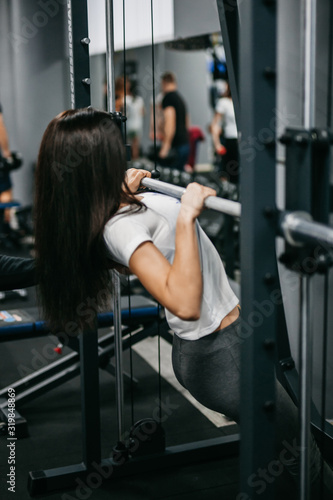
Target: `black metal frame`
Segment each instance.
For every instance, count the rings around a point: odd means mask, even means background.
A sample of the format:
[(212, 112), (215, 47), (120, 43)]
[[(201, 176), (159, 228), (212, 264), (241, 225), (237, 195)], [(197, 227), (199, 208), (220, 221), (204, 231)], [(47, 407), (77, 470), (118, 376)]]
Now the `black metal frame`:
[[(22, 405), (51, 390), (79, 375), (81, 367), (78, 338), (69, 338), (69, 348), (74, 350), (69, 354), (0, 390), (0, 425), (2, 432), (6, 433), (8, 411), (7, 410), (8, 401), (7, 394), (10, 388), (15, 390), (16, 412), (15, 418), (16, 426), (15, 434), (18, 439), (28, 436), (28, 428), (27, 421), (18, 411)], [(161, 321), (158, 311), (158, 305), (145, 297), (136, 296), (132, 298), (131, 310), (129, 310), (126, 296), (122, 301), (122, 318), (125, 324), (122, 330), (122, 342), (124, 351), (145, 338), (156, 336), (159, 329), (160, 336), (172, 344), (172, 338), (165, 320)], [(23, 315), (20, 310), (8, 311), (9, 314), (15, 313), (28, 318), (28, 323), (22, 322), (17, 325), (0, 328), (0, 342), (5, 342), (44, 336), (50, 333), (45, 322), (33, 318), (33, 314), (37, 311), (33, 308), (32, 310), (24, 310)], [(114, 331), (102, 335), (98, 339), (98, 366), (115, 377), (115, 369), (110, 360), (115, 354)], [(113, 327), (113, 312), (98, 314), (98, 328)], [(129, 380), (131, 375), (123, 374)], [(137, 379), (131, 379), (136, 383)]]
[[(264, 137), (263, 131), (268, 129), (276, 101), (275, 79), (276, 75), (276, 0), (264, 0), (260, 2), (249, 0), (240, 3), (242, 23), (242, 30), (238, 39), (232, 36), (232, 28), (238, 15), (237, 2), (226, 0), (217, 0), (232, 95), (241, 100), (235, 102), (236, 119), (243, 143), (251, 146), (251, 138), (262, 139), (260, 151), (256, 151), (252, 161), (247, 161), (241, 154), (241, 186), (247, 187), (241, 190), (242, 209), (241, 232), (242, 318), (246, 321), (255, 313), (254, 303), (269, 299), (271, 291), (281, 293), (275, 254), (275, 239), (277, 234), (285, 236), (280, 227), (275, 202), (275, 129)], [(264, 318), (260, 326), (254, 328), (251, 336), (243, 343), (241, 415), (242, 426), (241, 457), (241, 492), (248, 498), (272, 498), (274, 494), (274, 482), (266, 485), (265, 491), (259, 494), (251, 484), (255, 482), (256, 474), (260, 468), (274, 459), (274, 368), (277, 357), (278, 375), (297, 403), (299, 392), (299, 378), (291, 355), (283, 304), (278, 304), (269, 318)], [(287, 177), (286, 210), (302, 210), (312, 215), (315, 221), (327, 224), (330, 206), (329, 169), (329, 146), (332, 142), (331, 132), (326, 129), (297, 130), (287, 129), (281, 141), (287, 145), (286, 168)], [(327, 457), (332, 458), (333, 427), (327, 424), (324, 430), (320, 429), (321, 418), (317, 410), (312, 406), (312, 430), (318, 435), (323, 432), (330, 446), (326, 447)], [(298, 249), (286, 244), (287, 251), (283, 263), (291, 267), (294, 262), (299, 266), (304, 256), (311, 254), (310, 233), (309, 244), (305, 249)], [(332, 264), (328, 256), (319, 262), (317, 272), (324, 271)], [(238, 59), (240, 64), (238, 77), (237, 63)]]
[[(242, 140), (250, 142), (250, 138), (257, 138), (261, 145), (251, 161), (247, 161), (244, 155), (240, 154), (242, 215), (241, 224), (241, 233), (242, 317), (246, 323), (256, 315), (255, 303), (272, 302), (271, 295), (280, 289), (275, 250), (276, 231), (275, 224), (275, 130), (267, 131), (272, 118), (272, 112), (276, 105), (276, 81), (275, 77), (276, 59), (276, 2), (250, 0), (241, 4), (242, 8), (241, 18), (247, 20), (242, 25), (239, 41), (241, 128)], [(242, 345), (241, 409), (240, 418), (242, 423), (241, 458), (241, 492), (248, 495), (252, 499), (259, 498), (268, 500), (274, 497), (275, 482), (266, 483), (265, 492), (254, 488), (250, 478), (255, 479), (260, 469), (265, 469), (275, 457), (275, 368), (277, 351), (276, 347), (278, 312), (274, 307), (269, 316), (261, 315), (259, 324), (255, 327), (254, 320), (251, 333)]]
[(86, 0), (67, 0), (68, 41), (69, 51), (70, 90), (71, 98), (71, 106), (73, 109), (86, 107), (90, 105), (90, 76), (89, 53), (89, 45), (90, 41), (88, 35), (88, 8)]

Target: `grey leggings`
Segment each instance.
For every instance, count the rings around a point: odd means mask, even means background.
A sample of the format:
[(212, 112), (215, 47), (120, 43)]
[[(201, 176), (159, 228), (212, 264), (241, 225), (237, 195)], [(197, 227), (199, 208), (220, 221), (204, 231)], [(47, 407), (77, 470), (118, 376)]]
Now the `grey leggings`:
[[(239, 332), (241, 325), (240, 316), (235, 322), (223, 329), (194, 341), (183, 340), (174, 334), (172, 357), (173, 368), (178, 381), (192, 394), (194, 398), (206, 407), (223, 414), (239, 423), (240, 380), (240, 355), (241, 339)], [(298, 457), (284, 451), (295, 445), (298, 437), (298, 411), (292, 400), (277, 380), (276, 385), (277, 402), (276, 429), (277, 456), (289, 457), (283, 460), (283, 463), (297, 484), (299, 462)], [(319, 481), (321, 462), (321, 456), (313, 437), (311, 443), (311, 478), (313, 494), (317, 494), (320, 488)], [(326, 495), (322, 497), (333, 499), (333, 474), (325, 462), (324, 465), (324, 476)], [(321, 496), (314, 497), (319, 500)]]

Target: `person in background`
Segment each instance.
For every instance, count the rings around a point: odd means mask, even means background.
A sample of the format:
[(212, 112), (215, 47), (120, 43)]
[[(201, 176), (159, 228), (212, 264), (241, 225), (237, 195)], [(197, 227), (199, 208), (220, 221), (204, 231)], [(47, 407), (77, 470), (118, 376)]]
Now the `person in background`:
[(183, 170), (187, 162), (190, 151), (188, 130), (190, 125), (189, 118), (186, 105), (184, 100), (178, 91), (176, 77), (172, 72), (165, 72), (161, 78), (161, 88), (163, 96), (161, 107), (162, 105), (164, 120), (164, 128), (163, 135), (159, 157), (163, 159), (167, 158), (173, 148), (176, 155), (176, 160), (170, 166), (179, 170)]
[[(12, 184), (9, 172), (0, 172), (0, 203), (8, 203), (12, 201)], [(7, 159), (11, 158), (8, 135), (3, 116), (1, 102), (0, 104), (0, 153), (3, 158)], [(10, 209), (6, 209), (4, 212), (4, 218), (2, 224), (2, 232), (7, 235), (10, 231), (9, 223), (10, 221)]]
[(127, 136), (128, 141), (131, 146), (131, 160), (137, 160), (140, 156), (140, 150), (141, 142), (143, 131), (143, 120), (145, 113), (145, 109), (144, 102), (142, 97), (136, 93), (136, 86), (135, 82), (131, 81), (130, 83), (129, 94), (126, 95), (126, 106), (127, 120), (126, 124)]
[[(239, 162), (238, 139), (238, 134), (232, 98), (229, 84), (227, 82), (226, 89), (223, 95), (217, 102), (213, 119), (211, 125), (211, 130), (212, 138), (215, 150), (221, 159), (220, 175), (222, 179), (225, 179), (234, 184), (238, 185), (239, 175)], [(223, 145), (221, 141), (221, 135), (223, 138)]]
[(150, 122), (149, 139), (154, 142), (155, 134), (155, 128), (156, 130), (156, 141), (157, 145), (160, 145), (163, 139), (164, 133), (164, 118), (162, 106), (163, 95), (161, 92), (156, 95), (155, 100), (155, 110), (154, 107), (153, 98), (151, 98), (150, 105)]
[(124, 76), (120, 76), (116, 78), (115, 83), (115, 111), (117, 112), (121, 112), (122, 114), (126, 114), (127, 112), (127, 102), (125, 102), (125, 94), (127, 97), (130, 93), (130, 81), (126, 78), (125, 80)]

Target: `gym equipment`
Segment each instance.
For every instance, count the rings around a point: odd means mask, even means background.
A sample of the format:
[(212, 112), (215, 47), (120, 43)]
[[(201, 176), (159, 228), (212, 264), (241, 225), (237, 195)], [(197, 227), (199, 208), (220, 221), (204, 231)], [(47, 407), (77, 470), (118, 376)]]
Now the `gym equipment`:
[[(19, 207), (20, 205), (18, 202), (12, 201), (10, 202), (0, 203), (0, 246), (7, 248), (12, 248), (17, 245), (16, 236), (15, 232), (10, 230), (10, 234), (5, 234), (4, 229), (4, 211), (9, 208)], [(15, 152), (11, 152), (11, 157), (5, 158), (0, 154), (0, 180), (10, 172), (16, 170), (22, 166), (23, 162), (22, 157), (20, 153), (13, 151)]]
[[(241, 206), (239, 202), (229, 200), (212, 196), (210, 196), (205, 200), (204, 207), (211, 209), (237, 217), (240, 217), (241, 213)], [(184, 194), (185, 188), (162, 182), (158, 180), (148, 178), (144, 178), (141, 183), (143, 186), (174, 197), (179, 198)]]
[(9, 224), (4, 222), (4, 216), (5, 210), (13, 208), (20, 207), (20, 203), (14, 201), (9, 202), (0, 203), (0, 248), (11, 249), (18, 245), (17, 236), (16, 232), (12, 230), (9, 226)]
[[(21, 379), (11, 384), (10, 388), (14, 388), (16, 395), (16, 403), (18, 410), (26, 403), (80, 374), (80, 355), (78, 338), (66, 336), (68, 346), (73, 352)], [(160, 333), (166, 341), (172, 342), (172, 336), (169, 332), (166, 322), (162, 320), (157, 303), (146, 297), (140, 296), (132, 296), (130, 310), (127, 297), (121, 297), (122, 339), (122, 345), (124, 349), (150, 336), (155, 336), (157, 331), (156, 323), (160, 322)], [(0, 311), (0, 342), (15, 341), (28, 338), (43, 337), (50, 333), (44, 321), (38, 318), (38, 308), (31, 308), (22, 310), (18, 309), (12, 310)], [(115, 375), (115, 369), (110, 359), (115, 355), (114, 331), (98, 337), (98, 364), (101, 369), (108, 371), (111, 375)], [(4, 387), (0, 392), (0, 432), (6, 433), (7, 423), (7, 395), (9, 387)], [(16, 411), (16, 435), (17, 439), (28, 436), (27, 421)], [(112, 327), (114, 323), (114, 315), (112, 311), (97, 314), (98, 328)], [(53, 349), (61, 355), (61, 344)], [(64, 339), (62, 334), (58, 337), (63, 344)]]
[[(305, 27), (304, 45), (306, 62), (305, 95), (307, 124), (305, 132), (297, 135), (298, 150), (289, 150), (295, 157), (286, 166), (294, 165), (294, 170), (298, 165), (295, 154), (301, 159), (298, 182), (290, 184), (290, 192), (293, 197), (293, 203), (286, 207), (286, 212), (279, 213), (275, 205), (276, 196), (275, 179), (276, 172), (275, 129), (268, 133), (267, 125), (271, 118), (271, 112), (276, 106), (276, 52), (277, 36), (276, 27), (277, 9), (275, 1), (257, 2), (251, 0), (236, 5), (231, 9), (228, 0), (217, 0), (220, 21), (227, 62), (229, 79), (238, 128), (243, 138), (259, 137), (262, 149), (256, 152), (252, 161), (246, 161), (241, 154), (241, 196), (242, 202), (241, 237), (242, 317), (254, 319), (253, 301), (269, 301), (273, 291), (280, 293), (279, 274), (275, 258), (275, 245), (276, 235), (283, 236), (287, 240), (288, 259), (295, 254), (291, 246), (309, 244), (321, 244), (329, 251), (332, 247), (332, 229), (317, 222), (311, 221), (309, 215), (300, 215), (299, 210), (309, 213), (306, 204), (297, 206), (296, 199), (301, 192), (304, 201), (310, 200), (310, 192), (305, 193), (304, 185), (311, 186), (312, 179), (304, 168), (309, 159), (307, 148), (308, 139), (312, 132), (309, 117), (313, 117), (316, 39), (314, 35), (316, 16), (314, 6), (316, 2), (304, 1)], [(275, 306), (269, 318), (263, 318), (243, 344), (242, 367), (243, 374), (241, 391), (250, 396), (241, 400), (242, 441), (241, 446), (241, 491), (245, 498), (270, 499), (274, 497), (275, 484), (265, 483), (265, 491), (259, 492), (248, 484), (252, 473), (274, 458), (274, 375), (276, 354), (283, 372), (284, 380), (295, 400), (299, 400), (304, 427), (302, 433), (301, 497), (305, 499), (308, 484), (307, 461), (307, 438), (309, 434), (309, 370), (305, 368), (309, 350), (308, 278), (304, 277), (302, 281), (301, 317), (301, 334), (303, 349), (300, 355), (305, 364), (301, 370), (301, 389), (297, 388), (299, 378), (291, 356), (283, 306)], [(325, 176), (317, 171), (317, 179), (321, 188), (316, 191), (326, 200)], [(321, 431), (332, 444), (332, 428), (327, 427)], [(239, 18), (246, 20), (240, 27)], [(258, 55), (262, 46), (266, 49)], [(291, 136), (292, 143), (297, 134)], [(287, 171), (287, 193), (289, 176)], [(289, 141), (287, 130), (285, 140)], [(261, 379), (265, 372), (265, 382)]]
[(3, 173), (7, 173), (11, 171), (15, 170), (21, 167), (23, 163), (22, 155), (20, 153), (16, 152), (11, 152), (11, 157), (7, 158), (4, 158), (0, 153), (0, 176), (2, 172)]

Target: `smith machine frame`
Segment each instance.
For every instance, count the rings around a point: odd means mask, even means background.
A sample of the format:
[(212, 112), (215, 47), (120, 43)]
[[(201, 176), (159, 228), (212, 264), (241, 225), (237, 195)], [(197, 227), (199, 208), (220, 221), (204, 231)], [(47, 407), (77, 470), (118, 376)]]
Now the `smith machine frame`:
[[(256, 491), (250, 481), (258, 471), (274, 460), (275, 412), (275, 370), (278, 362), (279, 371), (295, 400), (299, 402), (302, 424), (300, 437), (302, 445), (300, 490), (301, 500), (307, 499), (308, 467), (308, 440), (310, 425), (310, 404), (308, 370), (309, 330), (307, 297), (309, 277), (302, 266), (307, 256), (315, 256), (318, 260), (318, 269), (328, 269), (330, 265), (330, 253), (333, 247), (333, 230), (327, 226), (328, 208), (330, 130), (315, 130), (310, 118), (301, 130), (287, 129), (281, 138), (287, 148), (286, 164), (291, 173), (288, 180), (286, 203), (286, 211), (278, 213), (275, 203), (276, 190), (275, 181), (275, 131), (268, 131), (272, 110), (276, 108), (276, 2), (272, 0), (247, 0), (241, 3), (243, 24), (240, 31), (238, 6), (235, 0), (217, 0), (218, 9), (238, 127), (242, 134), (242, 140), (257, 137), (262, 146), (251, 163), (241, 157), (242, 181), (241, 199), (242, 203), (241, 238), (242, 317), (251, 328), (242, 331), (243, 338), (241, 404), (241, 500), (250, 499), (270, 500), (274, 498), (275, 482), (267, 483), (265, 491)], [(115, 276), (115, 300), (114, 304), (117, 372), (118, 443), (115, 448), (117, 457), (101, 459), (98, 379), (97, 328), (80, 337), (81, 378), (82, 382), (83, 455), (81, 464), (29, 473), (29, 490), (32, 495), (63, 489), (75, 488), (77, 477), (84, 481), (97, 467), (112, 478), (195, 461), (216, 458), (237, 453), (239, 439), (238, 435), (168, 448), (161, 447), (153, 453), (129, 457), (122, 453), (121, 443), (122, 425), (121, 312), (119, 308), (119, 285)], [(291, 268), (301, 269), (301, 289), (305, 295), (301, 303), (301, 333), (303, 362), (298, 377), (291, 357), (281, 295), (275, 248), (277, 235), (286, 239), (285, 263)], [(72, 107), (90, 106), (87, 0), (68, 0), (68, 10), (71, 78), (71, 96)], [(114, 108), (113, 36), (112, 0), (106, 0), (107, 35), (107, 67), (109, 112)], [(266, 301), (276, 304), (270, 315), (257, 317), (254, 305)], [(331, 444), (332, 432), (330, 425), (320, 430), (320, 417), (313, 411), (312, 426), (325, 434)], [(305, 166), (307, 182), (301, 183), (299, 165)], [(158, 182), (145, 179), (144, 185), (159, 190)], [(317, 198), (312, 187), (313, 178), (320, 194)], [(240, 215), (240, 204), (234, 204), (235, 214)], [(314, 164), (324, 166), (315, 173)], [(309, 23), (310, 44), (313, 32)], [(168, 193), (172, 194), (174, 188), (166, 187)], [(305, 211), (307, 215), (299, 215), (299, 210)], [(313, 89), (309, 84), (309, 96)]]
[[(250, 139), (255, 137), (263, 147), (250, 162), (241, 157), (241, 197), (242, 207), (241, 230), (241, 281), (242, 317), (253, 322), (252, 332), (244, 342), (242, 356), (241, 421), (241, 491), (245, 498), (274, 498), (274, 481), (266, 484), (265, 492), (256, 491), (252, 482), (259, 470), (274, 460), (274, 425), (275, 403), (274, 372), (276, 366), (282, 381), (299, 407), (300, 425), (300, 500), (309, 499), (309, 445), (310, 424), (316, 436), (325, 437), (325, 448), (328, 455), (332, 459), (332, 426), (326, 422), (322, 428), (322, 419), (311, 402), (311, 346), (309, 290), (311, 274), (328, 272), (332, 262), (332, 230), (327, 227), (330, 209), (330, 147), (332, 143), (332, 131), (315, 128), (314, 111), (315, 82), (316, 0), (304, 0), (304, 111), (303, 129), (287, 128), (279, 140), (286, 146), (286, 191), (285, 212), (279, 214), (275, 205), (276, 194), (275, 173), (276, 158), (275, 153), (276, 131), (269, 131), (268, 125), (272, 118), (272, 110), (276, 109), (277, 1), (271, 0), (236, 2), (229, 0), (217, 0), (223, 41), (225, 49), (229, 78), (241, 140), (251, 146)], [(275, 248), (276, 236), (284, 236), (286, 249), (280, 260), (289, 268), (300, 274), (300, 290), (299, 375), (291, 357), (283, 305), (278, 303), (269, 317), (261, 317), (256, 326), (254, 303), (272, 300), (275, 294), (281, 295)], [(306, 265), (309, 258), (315, 262), (310, 271)]]

